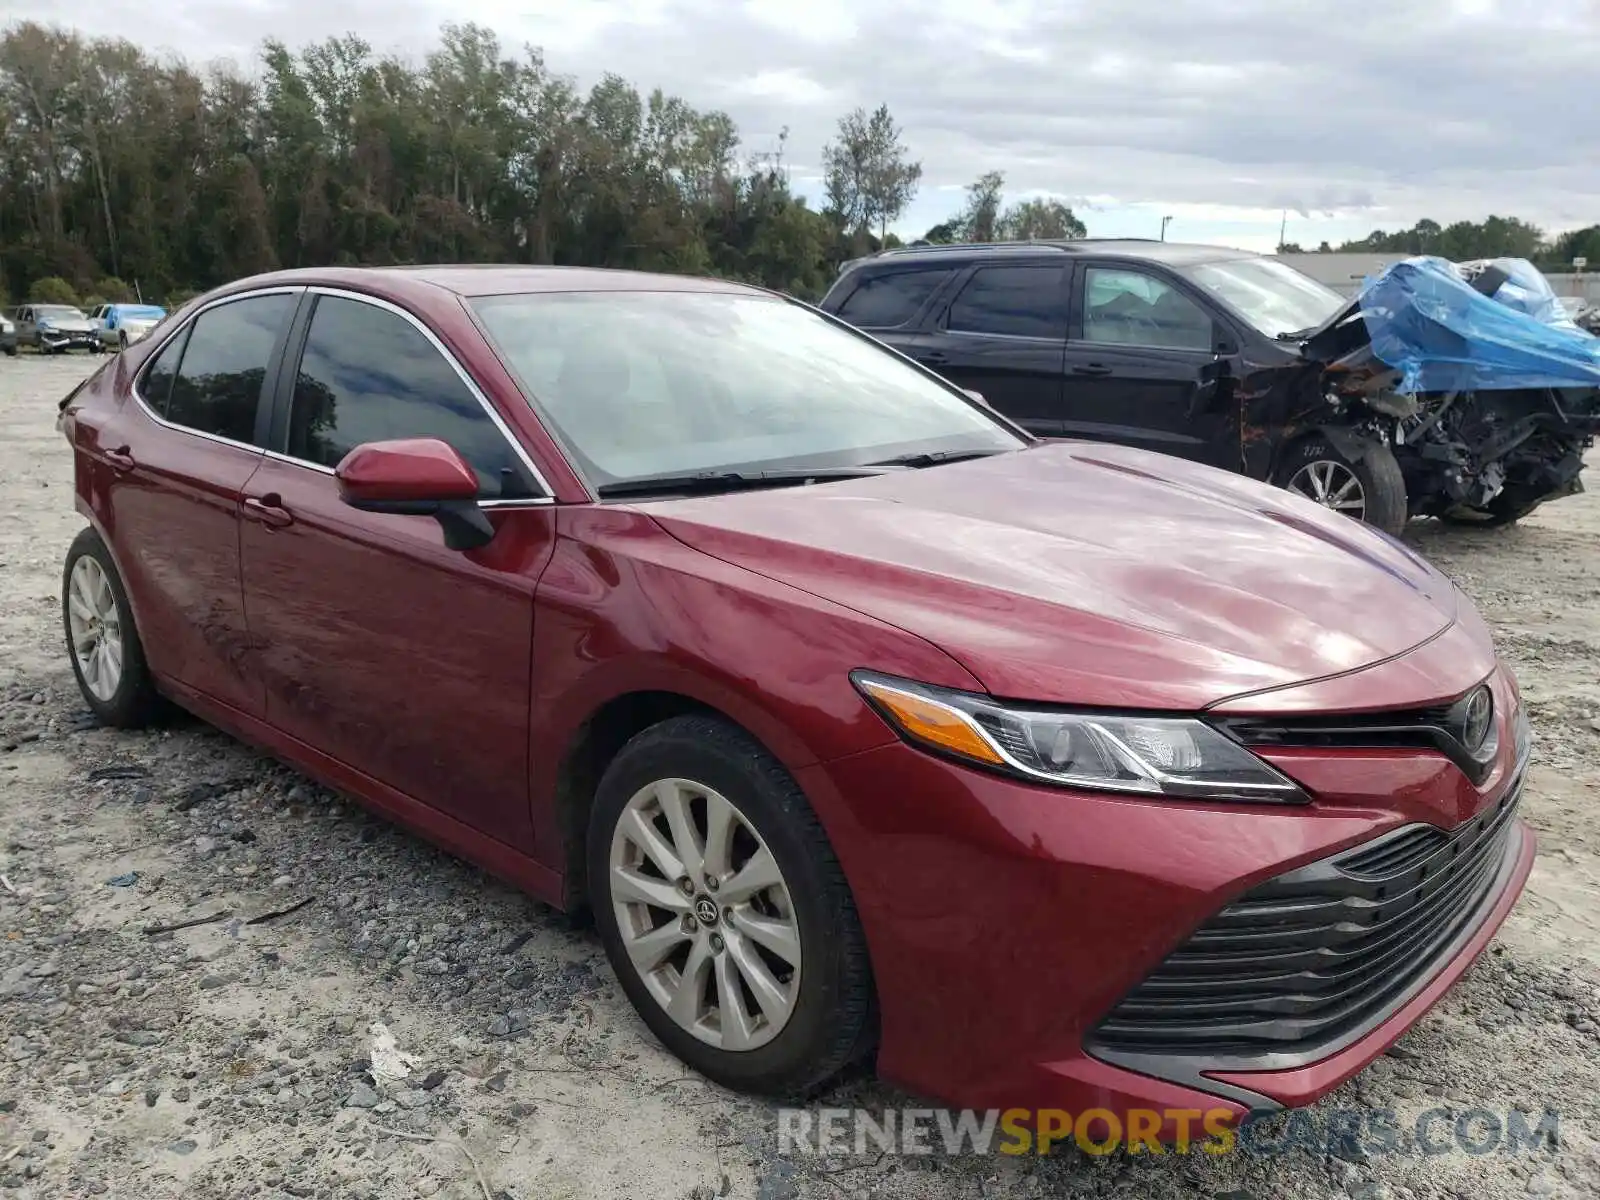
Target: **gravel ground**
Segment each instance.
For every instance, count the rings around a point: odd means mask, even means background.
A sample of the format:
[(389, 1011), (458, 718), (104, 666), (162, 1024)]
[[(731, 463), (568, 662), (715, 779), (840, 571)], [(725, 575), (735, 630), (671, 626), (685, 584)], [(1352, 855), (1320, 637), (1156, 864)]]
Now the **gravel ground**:
[[(136, 735), (97, 729), (85, 716), (60, 644), (60, 561), (76, 528), (69, 451), (53, 427), (56, 400), (91, 368), (93, 359), (0, 359), (0, 875), (0, 1196), (227, 1197), (689, 1198), (1092, 1196), (1257, 1198), (1596, 1196), (1600, 1183), (1600, 852), (1590, 802), (1600, 763), (1600, 493), (1555, 504), (1517, 529), (1490, 534), (1417, 525), (1413, 540), (1478, 600), (1519, 672), (1540, 737), (1525, 812), (1542, 837), (1531, 885), (1492, 951), (1400, 1045), (1320, 1107), (1374, 1105), (1410, 1119), (1427, 1108), (1560, 1111), (1558, 1144), (1519, 1154), (1362, 1153), (1223, 1156), (779, 1158), (774, 1109), (689, 1076), (631, 1014), (590, 932), (194, 721)], [(916, 1102), (861, 1076), (820, 1100), (828, 1106), (891, 1106)]]

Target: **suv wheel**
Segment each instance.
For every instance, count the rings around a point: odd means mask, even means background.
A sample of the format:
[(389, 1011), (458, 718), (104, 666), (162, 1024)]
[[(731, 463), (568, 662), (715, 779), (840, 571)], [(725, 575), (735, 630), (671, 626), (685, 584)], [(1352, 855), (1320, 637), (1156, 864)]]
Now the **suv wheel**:
[(680, 1058), (715, 1082), (739, 1090), (786, 1096), (804, 1095), (868, 1049), (875, 1024), (872, 984), (862, 929), (842, 870), (804, 794), (783, 768), (741, 730), (713, 717), (687, 716), (670, 719), (633, 738), (610, 764), (599, 785), (588, 831), (588, 881), (596, 922), (613, 968), (644, 1023)]
[(1276, 484), (1316, 503), (1372, 525), (1394, 536), (1401, 532), (1407, 519), (1407, 499), (1404, 477), (1391, 449), (1387, 445), (1373, 444), (1358, 462), (1346, 458), (1322, 435), (1310, 435), (1289, 448), (1273, 477)]
[(63, 618), (69, 657), (84, 700), (102, 723), (119, 728), (137, 728), (150, 722), (161, 703), (148, 669), (125, 591), (107, 547), (91, 527), (80, 531), (68, 551), (63, 578)]

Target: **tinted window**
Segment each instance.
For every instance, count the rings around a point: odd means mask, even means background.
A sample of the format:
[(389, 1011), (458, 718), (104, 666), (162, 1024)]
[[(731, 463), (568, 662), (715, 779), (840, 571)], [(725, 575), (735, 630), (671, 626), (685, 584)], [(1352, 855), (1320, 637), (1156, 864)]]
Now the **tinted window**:
[(139, 393), (153, 410), (166, 417), (172, 386), (189, 332), (186, 328), (167, 343), (153, 359), (138, 384)]
[(274, 348), (298, 301), (294, 294), (273, 294), (231, 302), (201, 313), (190, 330), (165, 411), (168, 420), (193, 429), (248, 444), (255, 441), (256, 414)]
[(1214, 335), (1211, 317), (1188, 297), (1160, 279), (1138, 271), (1091, 268), (1086, 271), (1084, 330), (1085, 341), (1204, 351), (1213, 348)]
[(950, 269), (928, 269), (881, 274), (863, 279), (845, 301), (836, 315), (861, 328), (887, 328), (901, 325), (910, 320), (933, 293), (951, 274)]
[(987, 267), (978, 270), (951, 304), (946, 328), (956, 331), (1050, 338), (1065, 338), (1067, 314), (1063, 267)]
[(318, 300), (296, 382), (290, 428), (289, 455), (325, 466), (334, 467), (352, 448), (370, 441), (433, 436), (451, 445), (479, 474), (480, 494), (488, 498), (538, 495), (511, 445), (452, 366), (409, 320), (365, 302), (325, 296)]

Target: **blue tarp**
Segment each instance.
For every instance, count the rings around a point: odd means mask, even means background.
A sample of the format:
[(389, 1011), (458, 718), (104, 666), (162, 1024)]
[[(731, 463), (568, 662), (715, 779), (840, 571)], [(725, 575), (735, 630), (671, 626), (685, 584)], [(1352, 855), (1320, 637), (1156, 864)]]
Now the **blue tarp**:
[(1438, 257), (1419, 256), (1396, 263), (1365, 282), (1358, 302), (1376, 356), (1402, 374), (1397, 390), (1404, 393), (1491, 390), (1600, 387), (1600, 339), (1581, 330), (1565, 315), (1543, 275), (1527, 260), (1503, 259), (1492, 263), (1510, 274), (1492, 296), (1479, 293), (1467, 280), (1467, 269)]

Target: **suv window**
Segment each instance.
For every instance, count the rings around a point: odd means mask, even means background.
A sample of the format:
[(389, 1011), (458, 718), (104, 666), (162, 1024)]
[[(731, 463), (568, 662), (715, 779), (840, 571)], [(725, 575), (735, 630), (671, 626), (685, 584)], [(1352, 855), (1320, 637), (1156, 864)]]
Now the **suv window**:
[(926, 301), (953, 272), (950, 267), (888, 272), (865, 277), (845, 300), (837, 314), (842, 319), (860, 328), (889, 328), (903, 325), (914, 317)]
[(323, 295), (317, 301), (296, 381), (290, 419), (288, 454), (305, 461), (333, 468), (353, 448), (369, 441), (433, 436), (451, 445), (479, 475), (481, 498), (513, 498), (539, 495), (512, 446), (450, 363), (409, 320), (369, 303)]
[(205, 311), (191, 325), (164, 409), (158, 408), (169, 422), (245, 444), (254, 444), (257, 412), (274, 350), (295, 308), (298, 297), (288, 292), (239, 299)]
[(986, 267), (978, 269), (951, 304), (946, 325), (950, 331), (1057, 339), (1065, 339), (1067, 327), (1067, 299), (1064, 286), (1065, 270), (1064, 266), (1027, 266)]
[(1090, 268), (1085, 273), (1084, 341), (1091, 342), (1204, 351), (1213, 349), (1214, 331), (1212, 318), (1194, 301), (1162, 280), (1143, 272), (1124, 269)]

